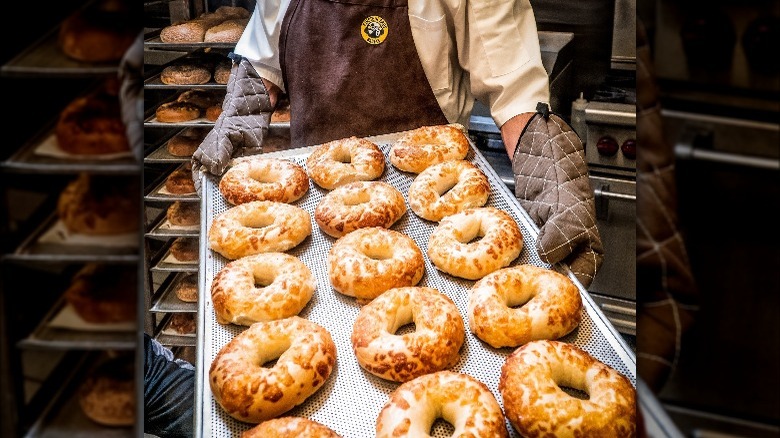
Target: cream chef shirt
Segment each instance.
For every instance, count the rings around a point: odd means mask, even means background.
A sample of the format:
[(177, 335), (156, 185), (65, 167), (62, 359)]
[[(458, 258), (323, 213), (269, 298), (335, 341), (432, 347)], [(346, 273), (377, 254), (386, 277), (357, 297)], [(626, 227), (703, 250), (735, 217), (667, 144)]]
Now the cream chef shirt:
[[(549, 86), (547, 74), (542, 64), (535, 19), (529, 0), (408, 0), (411, 30), (423, 68), (437, 100), (449, 122), (457, 122), (467, 127), (475, 97), (489, 107), (496, 125), (500, 126), (517, 114), (535, 111), (537, 102), (549, 102)], [(258, 1), (248, 24), (234, 51), (249, 60), (261, 76), (284, 89), (279, 60), (278, 46), (281, 25), (290, 0)]]

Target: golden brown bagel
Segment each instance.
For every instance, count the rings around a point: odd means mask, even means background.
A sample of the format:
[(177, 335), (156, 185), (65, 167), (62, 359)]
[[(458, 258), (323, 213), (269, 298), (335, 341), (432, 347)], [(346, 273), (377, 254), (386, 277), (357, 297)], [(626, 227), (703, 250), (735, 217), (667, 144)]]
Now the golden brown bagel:
[(379, 181), (356, 181), (339, 186), (325, 195), (316, 206), (314, 213), (315, 220), (322, 231), (333, 237), (340, 237), (359, 228), (374, 227), (389, 228), (401, 218), (406, 212), (406, 205), (402, 194), (390, 184)]
[(437, 222), (444, 217), (464, 210), (468, 208), (481, 207), (487, 202), (490, 192), (490, 186), (484, 173), (475, 165), (465, 160), (452, 160), (433, 165), (428, 167), (415, 177), (408, 190), (409, 205), (413, 212), (418, 216), (424, 219)]
[(319, 186), (327, 190), (331, 190), (338, 186), (355, 181), (363, 181), (374, 180), (381, 176), (385, 168), (384, 155), (378, 145), (368, 140), (355, 137), (351, 137), (324, 143), (316, 147), (307, 159), (306, 166), (309, 177)]
[(431, 165), (451, 160), (460, 160), (465, 158), (469, 150), (469, 143), (462, 126), (454, 124), (455, 125), (444, 125), (424, 126), (404, 133), (392, 146), (389, 153), (389, 158), (392, 165), (401, 171), (419, 173)]

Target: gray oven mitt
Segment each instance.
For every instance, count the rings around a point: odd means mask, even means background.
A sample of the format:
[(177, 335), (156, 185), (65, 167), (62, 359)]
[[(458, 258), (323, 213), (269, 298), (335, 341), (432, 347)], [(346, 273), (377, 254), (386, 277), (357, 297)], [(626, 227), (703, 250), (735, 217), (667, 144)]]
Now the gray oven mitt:
[(596, 223), (594, 193), (590, 186), (583, 145), (579, 137), (565, 121), (551, 112), (546, 104), (539, 103), (535, 114), (527, 124), (519, 139), (512, 161), (515, 184), (515, 194), (523, 207), (540, 228), (536, 246), (538, 254), (544, 262), (552, 264), (563, 262), (567, 264), (583, 286), (587, 288), (591, 283), (603, 260), (603, 247)]
[(231, 53), (229, 56), (233, 59), (233, 66), (228, 80), (226, 96), (222, 106), (223, 111), (215, 122), (215, 126), (208, 134), (192, 156), (192, 174), (196, 189), (200, 193), (201, 172), (207, 172), (220, 177), (234, 155), (249, 155), (262, 152), (262, 143), (267, 134), (271, 116), (273, 111), (267, 90), (261, 78), (247, 59)]

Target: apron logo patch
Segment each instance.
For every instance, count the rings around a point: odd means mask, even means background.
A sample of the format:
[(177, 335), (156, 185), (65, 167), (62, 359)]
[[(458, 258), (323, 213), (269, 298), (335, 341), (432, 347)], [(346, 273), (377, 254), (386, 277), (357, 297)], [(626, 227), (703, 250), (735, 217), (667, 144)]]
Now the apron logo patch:
[(361, 37), (368, 43), (374, 45), (380, 44), (386, 39), (389, 30), (387, 22), (382, 18), (378, 16), (369, 16), (361, 23)]

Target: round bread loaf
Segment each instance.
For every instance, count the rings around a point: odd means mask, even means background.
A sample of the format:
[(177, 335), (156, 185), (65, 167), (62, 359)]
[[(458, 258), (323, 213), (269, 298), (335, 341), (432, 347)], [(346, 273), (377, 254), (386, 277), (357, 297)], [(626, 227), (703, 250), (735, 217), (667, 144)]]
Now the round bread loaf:
[(183, 63), (166, 66), (160, 73), (160, 79), (162, 83), (172, 85), (198, 85), (208, 83), (211, 79), (211, 70), (204, 66), (196, 64), (194, 63)]
[(171, 225), (178, 226), (191, 226), (198, 225), (200, 221), (200, 206), (198, 202), (188, 202), (176, 201), (168, 207), (166, 214), (166, 218)]
[(199, 257), (198, 250), (198, 238), (182, 237), (177, 237), (170, 246), (170, 254), (180, 262), (190, 262), (197, 261)]
[(58, 148), (68, 153), (78, 155), (95, 155), (121, 153), (130, 151), (130, 147), (126, 133), (126, 128), (122, 120), (118, 96), (106, 89), (102, 89), (96, 92), (74, 99), (61, 111), (55, 129)]
[(406, 212), (406, 206), (402, 194), (390, 184), (380, 181), (355, 181), (338, 186), (323, 197), (315, 208), (315, 220), (322, 231), (333, 237), (340, 237), (360, 228), (373, 227), (380, 227), (389, 228), (401, 218)]
[(65, 55), (75, 60), (93, 63), (118, 62), (133, 43), (141, 29), (135, 24), (134, 20), (127, 20), (128, 7), (116, 9), (109, 7), (106, 1), (99, 1), (87, 7), (77, 10), (67, 17), (60, 26), (58, 37), (58, 41), (62, 51)]
[[(218, 352), (209, 369), (209, 383), (216, 402), (232, 417), (242, 422), (258, 423), (277, 417), (305, 401), (325, 384), (335, 365), (337, 350), (330, 333), (320, 325), (296, 316), (280, 320), (255, 323), (237, 335)], [(271, 367), (262, 366), (276, 359), (276, 363)]]
[(208, 29), (204, 36), (204, 42), (237, 43), (241, 36), (248, 22), (248, 19), (230, 19)]
[(194, 120), (200, 117), (202, 112), (201, 108), (191, 103), (185, 102), (174, 101), (162, 103), (155, 111), (155, 114), (157, 121), (165, 123), (176, 123)]
[(192, 176), (192, 171), (189, 163), (186, 164), (176, 169), (169, 174), (165, 182), (165, 188), (169, 193), (176, 194), (189, 194), (196, 193), (196, 190)]
[(180, 280), (178, 284), (175, 287), (175, 293), (178, 299), (185, 302), (198, 302), (198, 279), (197, 274), (190, 274)]
[(218, 84), (227, 84), (228, 82), (232, 66), (232, 63), (230, 59), (224, 59), (216, 64), (213, 75), (214, 81)]
[(123, 426), (132, 426), (135, 422), (135, 407), (136, 403), (134, 377), (134, 361), (132, 355), (123, 355), (107, 360), (101, 364), (87, 377), (78, 390), (78, 402), (84, 414), (91, 420), (101, 425), (114, 427)]
[[(527, 343), (515, 350), (506, 360), (501, 370), (499, 389), (503, 400), (506, 416), (517, 431), (523, 436), (590, 437), (623, 438), (636, 436), (636, 390), (625, 376), (574, 345), (560, 341), (538, 340)], [(587, 392), (588, 397), (584, 399), (572, 396), (563, 391), (562, 386)]]
[(185, 157), (192, 156), (199, 146), (209, 131), (208, 129), (192, 128), (188, 128), (179, 132), (169, 139), (166, 146), (168, 152), (172, 155), (179, 157)]
[(74, 276), (64, 295), (65, 300), (84, 321), (94, 324), (105, 324), (135, 321), (136, 315), (136, 296), (137, 274), (135, 268), (125, 265), (109, 265), (90, 263), (80, 269)]
[(182, 335), (196, 334), (196, 328), (195, 313), (180, 312), (172, 314), (167, 327), (176, 333)]
[(374, 180), (380, 177), (385, 169), (384, 155), (378, 145), (368, 140), (355, 137), (351, 137), (324, 143), (316, 147), (306, 160), (306, 167), (309, 177), (319, 186), (327, 190), (331, 190), (339, 186), (350, 182)]
[(140, 225), (140, 193), (137, 183), (134, 179), (114, 176), (101, 176), (82, 173), (74, 180), (70, 182), (60, 194), (57, 205), (58, 217), (71, 233), (90, 235), (113, 235), (137, 232)]

